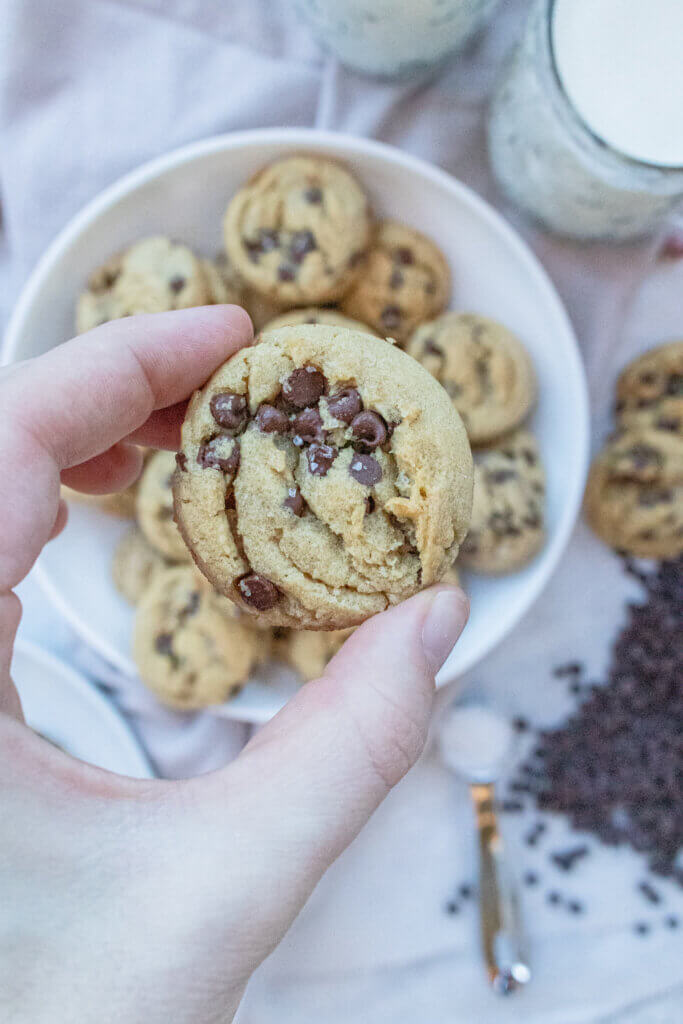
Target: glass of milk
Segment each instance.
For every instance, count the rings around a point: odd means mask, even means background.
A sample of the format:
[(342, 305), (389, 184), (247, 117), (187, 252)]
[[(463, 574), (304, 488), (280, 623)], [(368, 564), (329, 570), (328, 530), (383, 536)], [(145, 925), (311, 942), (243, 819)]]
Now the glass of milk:
[(582, 240), (622, 241), (649, 234), (683, 198), (683, 0), (534, 0), (523, 38), (493, 97), (488, 125), (489, 151), (493, 172), (506, 196), (551, 231)]
[(295, 0), (296, 8), (309, 22), (322, 44), (335, 53), (344, 64), (363, 73), (389, 78), (408, 77), (423, 73), (439, 64), (448, 56), (459, 50), (490, 17), (499, 0)]

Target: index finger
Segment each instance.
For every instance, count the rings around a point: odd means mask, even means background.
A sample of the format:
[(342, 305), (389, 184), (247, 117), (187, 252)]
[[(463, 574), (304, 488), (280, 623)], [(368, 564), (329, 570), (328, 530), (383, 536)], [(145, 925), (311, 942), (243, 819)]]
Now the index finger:
[(58, 510), (60, 471), (93, 458), (142, 426), (154, 411), (179, 403), (206, 380), (217, 366), (252, 339), (252, 327), (247, 313), (235, 306), (215, 306), (127, 318), (107, 324), (55, 348), (45, 355), (10, 368), (0, 378), (0, 405), (5, 417), (0, 449), (0, 478), (6, 482), (0, 503), (4, 530), (0, 531), (0, 592), (13, 588), (27, 573), (50, 534)]

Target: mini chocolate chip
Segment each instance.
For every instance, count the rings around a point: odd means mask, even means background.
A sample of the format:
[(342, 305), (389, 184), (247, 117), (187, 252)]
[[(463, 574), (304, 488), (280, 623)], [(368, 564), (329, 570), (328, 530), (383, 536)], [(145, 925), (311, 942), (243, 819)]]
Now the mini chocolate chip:
[(293, 233), (289, 245), (289, 254), (290, 258), (294, 263), (298, 264), (302, 263), (306, 256), (311, 252), (317, 249), (317, 243), (314, 234), (309, 230), (301, 230)]
[(187, 467), (187, 458), (184, 452), (180, 451), (176, 453), (175, 458), (177, 467), (182, 471), (185, 471)]
[(512, 469), (498, 469), (500, 470), (489, 471), (487, 474), (488, 481), (494, 484), (500, 484), (512, 479), (516, 479), (517, 475), (516, 471)]
[(404, 281), (404, 277), (400, 270), (394, 270), (391, 275), (389, 281), (389, 287), (393, 290), (397, 290), (403, 285)]
[(246, 398), (242, 395), (232, 392), (224, 392), (213, 395), (210, 401), (210, 410), (214, 419), (219, 425), (232, 432), (236, 432), (243, 426), (247, 417)]
[(531, 886), (535, 886), (539, 881), (539, 876), (535, 872), (531, 871), (527, 871), (524, 876), (524, 884)]
[(387, 439), (387, 428), (384, 419), (377, 413), (371, 410), (367, 410), (356, 414), (351, 423), (351, 430), (353, 435), (357, 440), (361, 448), (366, 451), (371, 451), (382, 445)]
[(452, 915), (459, 913), (460, 908), (457, 902), (453, 901), (450, 901), (446, 904), (445, 909), (447, 914)]
[(295, 434), (305, 442), (321, 441), (324, 437), (323, 422), (321, 415), (315, 407), (310, 407), (303, 410), (295, 416), (292, 422), (292, 428)]
[(347, 387), (335, 393), (329, 397), (327, 402), (330, 415), (336, 419), (348, 425), (362, 409), (362, 400), (360, 394), (356, 388), (351, 387)]
[(323, 193), (321, 188), (317, 186), (310, 186), (304, 193), (304, 197), (308, 203), (315, 205), (321, 203), (323, 198)]
[(307, 452), (307, 456), (309, 469), (312, 474), (318, 476), (325, 476), (336, 458), (338, 451), (336, 447), (322, 443), (315, 443), (310, 446)]
[(155, 648), (158, 653), (166, 655), (171, 654), (173, 649), (173, 637), (171, 633), (162, 633), (157, 636), (155, 640)]
[(365, 499), (365, 508), (366, 514), (372, 514), (376, 507), (375, 499), (371, 495), (367, 495)]
[(236, 582), (236, 586), (242, 598), (246, 603), (260, 611), (265, 611), (276, 605), (282, 596), (278, 587), (270, 580), (258, 574), (252, 572), (240, 577)]
[(354, 456), (349, 466), (349, 473), (356, 481), (365, 486), (371, 487), (378, 483), (382, 478), (382, 467), (373, 456), (365, 454), (359, 454)]
[(294, 370), (283, 383), (282, 392), (286, 400), (299, 409), (314, 405), (318, 402), (325, 390), (326, 380), (323, 374), (313, 366), (309, 365)]
[(180, 617), (184, 619), (184, 618), (192, 616), (198, 611), (200, 604), (200, 595), (198, 591), (193, 591), (189, 597), (187, 603), (180, 613)]
[(547, 899), (548, 904), (557, 906), (562, 902), (562, 898), (559, 892), (555, 891), (552, 891), (547, 894), (546, 900)]
[(648, 924), (644, 922), (639, 922), (634, 925), (634, 931), (639, 935), (643, 936), (649, 933), (650, 929)]
[(472, 886), (468, 883), (464, 883), (459, 886), (458, 892), (462, 899), (470, 899), (473, 895), (474, 890)]
[(307, 507), (306, 503), (298, 486), (288, 488), (287, 496), (283, 503), (285, 507), (289, 508), (295, 516), (302, 517)]
[(679, 373), (671, 373), (667, 379), (665, 391), (666, 395), (674, 397), (683, 395), (683, 374)]
[(576, 900), (570, 900), (567, 904), (568, 909), (571, 913), (575, 914), (579, 914), (583, 912), (583, 905), (580, 901)]
[(186, 284), (186, 279), (182, 276), (178, 275), (180, 276), (176, 276), (169, 281), (169, 287), (173, 294), (177, 294), (181, 291)]
[(414, 262), (414, 256), (412, 250), (407, 247), (400, 247), (394, 251), (394, 259), (399, 263), (403, 265), (412, 265)]
[(258, 262), (260, 256), (276, 248), (279, 244), (279, 234), (277, 230), (267, 229), (261, 229), (256, 237), (248, 239), (244, 237), (243, 242), (249, 258), (252, 262)]
[(228, 435), (219, 435), (200, 446), (197, 457), (197, 463), (203, 468), (219, 469), (224, 472), (235, 473), (239, 467), (240, 457), (240, 449), (238, 440), (234, 440), (228, 455), (221, 454), (221, 450), (225, 448)]
[(278, 268), (278, 279), (283, 282), (291, 282), (295, 280), (296, 275), (296, 271), (291, 267), (286, 264), (281, 264)]
[(665, 923), (668, 928), (673, 929), (678, 928), (679, 924), (679, 920), (677, 916), (673, 915), (668, 915), (665, 919)]
[(256, 421), (260, 430), (265, 433), (271, 433), (284, 434), (289, 430), (290, 424), (289, 419), (284, 412), (269, 404), (265, 403), (258, 407), (256, 417)]
[(386, 305), (380, 314), (380, 320), (383, 326), (388, 330), (397, 329), (401, 324), (402, 316), (400, 308), (395, 305)]
[(442, 347), (441, 347), (431, 338), (429, 338), (424, 341), (422, 351), (424, 355), (433, 355), (443, 360), (445, 357), (445, 353)]
[(364, 261), (366, 256), (366, 251), (356, 251), (351, 254), (348, 263), (351, 268), (357, 267), (360, 263)]

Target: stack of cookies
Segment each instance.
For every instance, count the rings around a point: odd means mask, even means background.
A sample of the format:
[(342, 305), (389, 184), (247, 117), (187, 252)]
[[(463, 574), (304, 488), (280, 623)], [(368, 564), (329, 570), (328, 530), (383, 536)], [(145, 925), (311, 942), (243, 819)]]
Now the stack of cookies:
[[(95, 272), (77, 303), (76, 326), (81, 332), (118, 317), (230, 301), (246, 307), (257, 329), (272, 338), (282, 367), (330, 365), (321, 382), (289, 375), (247, 356), (254, 387), (267, 396), (246, 415), (245, 399), (230, 377), (199, 392), (184, 430), (182, 457), (193, 471), (184, 475), (167, 452), (150, 456), (139, 485), (123, 495), (98, 500), (106, 512), (136, 516), (138, 525), (120, 544), (112, 567), (117, 588), (136, 606), (135, 655), (143, 679), (165, 702), (188, 709), (222, 701), (237, 691), (257, 663), (270, 655), (287, 662), (305, 678), (318, 676), (356, 623), (435, 580), (458, 581), (453, 559), (474, 573), (499, 574), (520, 569), (539, 551), (544, 539), (544, 475), (535, 438), (523, 426), (537, 395), (534, 370), (523, 344), (504, 326), (478, 314), (445, 312), (451, 295), (451, 270), (439, 246), (412, 226), (374, 218), (364, 188), (344, 165), (317, 155), (295, 155), (272, 163), (249, 180), (229, 202), (223, 224), (223, 251), (212, 261), (161, 235), (140, 240)], [(324, 557), (335, 597), (328, 614), (324, 587), (316, 594), (274, 591), (258, 573), (243, 573), (243, 552), (237, 550), (229, 573), (217, 574), (201, 523), (206, 504), (220, 499), (228, 523), (241, 512), (239, 529), (258, 534), (258, 522), (244, 511), (269, 502), (273, 474), (292, 483), (282, 530), (290, 557), (317, 565)], [(383, 602), (372, 597), (378, 580), (353, 583), (349, 557), (382, 579)], [(406, 429), (418, 409), (424, 413), (425, 435), (417, 449)], [(467, 439), (475, 450), (473, 511), (469, 535), (462, 543), (469, 513), (471, 464)], [(339, 550), (319, 539), (321, 522), (344, 540)], [(422, 480), (422, 498), (412, 492), (408, 469)], [(340, 592), (348, 593), (344, 615), (338, 613)], [(312, 334), (286, 329), (317, 324)], [(188, 543), (203, 575), (192, 565)], [(179, 508), (183, 539), (175, 526)], [(277, 465), (276, 449), (288, 452)], [(292, 463), (292, 445), (302, 462)]]
[(616, 429), (593, 463), (586, 493), (586, 515), (594, 531), (613, 548), (637, 557), (663, 559), (675, 558), (683, 552), (683, 341), (674, 341), (654, 348), (632, 362), (623, 370), (617, 382), (615, 411)]

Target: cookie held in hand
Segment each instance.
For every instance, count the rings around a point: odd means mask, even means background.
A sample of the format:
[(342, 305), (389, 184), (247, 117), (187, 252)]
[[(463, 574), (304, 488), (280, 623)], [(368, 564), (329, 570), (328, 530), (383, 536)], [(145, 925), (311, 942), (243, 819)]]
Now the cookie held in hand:
[(446, 393), (417, 362), (379, 338), (331, 326), (305, 325), (283, 328), (263, 335), (259, 344), (235, 354), (192, 399), (185, 420), (174, 485), (176, 517), (185, 540), (202, 572), (220, 592), (273, 625), (312, 629), (341, 629), (353, 626), (439, 580), (453, 562), (467, 530), (471, 510), (472, 460), (465, 430)]

